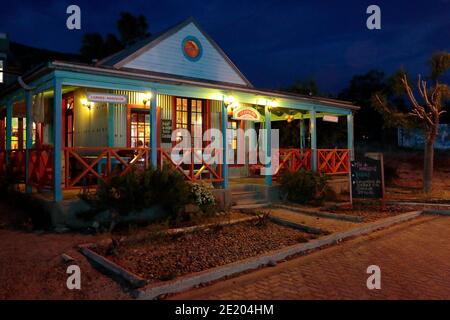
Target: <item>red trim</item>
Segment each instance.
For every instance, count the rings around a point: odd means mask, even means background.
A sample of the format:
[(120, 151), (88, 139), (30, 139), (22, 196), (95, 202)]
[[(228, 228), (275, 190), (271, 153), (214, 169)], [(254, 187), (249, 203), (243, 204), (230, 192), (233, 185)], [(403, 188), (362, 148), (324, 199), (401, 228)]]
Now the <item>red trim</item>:
[(128, 148), (131, 147), (131, 105), (128, 105), (127, 108), (127, 131), (126, 144)]
[(23, 150), (23, 141), (24, 143), (23, 133), (24, 125), (23, 118), (18, 118), (18, 148), (19, 150)]
[(156, 113), (157, 122), (156, 120), (157, 131), (157, 147), (160, 148), (161, 140), (161, 124), (160, 126), (161, 120), (161, 107), (159, 106), (157, 106)]

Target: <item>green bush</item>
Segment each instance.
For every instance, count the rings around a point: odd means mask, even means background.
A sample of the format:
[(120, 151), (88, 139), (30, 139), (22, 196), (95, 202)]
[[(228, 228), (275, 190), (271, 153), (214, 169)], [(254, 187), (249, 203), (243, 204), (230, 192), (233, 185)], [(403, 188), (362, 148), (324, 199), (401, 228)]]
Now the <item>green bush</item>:
[(84, 199), (94, 205), (96, 212), (107, 209), (122, 216), (134, 212), (149, 208), (155, 205), (161, 205), (166, 211), (169, 219), (174, 219), (185, 205), (190, 202), (190, 188), (188, 184), (180, 173), (164, 165), (162, 170), (150, 168), (140, 171), (134, 168), (122, 176), (118, 176), (112, 177), (109, 181), (99, 183), (97, 191), (92, 199)]
[(210, 187), (209, 187), (203, 183), (190, 183), (190, 193), (194, 203), (205, 213), (211, 213), (213, 210), (216, 204), (215, 198), (212, 192)]
[(290, 172), (283, 174), (280, 180), (280, 190), (287, 200), (298, 203), (307, 203), (313, 201), (323, 201), (326, 195), (330, 193), (330, 189), (327, 182), (329, 178), (324, 174), (311, 171), (302, 170), (299, 171), (290, 173)]

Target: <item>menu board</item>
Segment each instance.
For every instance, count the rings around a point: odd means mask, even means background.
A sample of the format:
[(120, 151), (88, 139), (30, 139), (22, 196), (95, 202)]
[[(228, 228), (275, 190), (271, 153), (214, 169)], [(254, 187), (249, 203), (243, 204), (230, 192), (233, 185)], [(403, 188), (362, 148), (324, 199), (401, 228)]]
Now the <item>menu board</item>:
[(351, 161), (351, 175), (352, 197), (355, 198), (364, 198), (379, 199), (383, 198), (384, 186), (383, 176), (382, 171), (382, 161), (364, 157), (359, 160)]
[(172, 120), (161, 119), (161, 142), (164, 143), (171, 143), (172, 127)]

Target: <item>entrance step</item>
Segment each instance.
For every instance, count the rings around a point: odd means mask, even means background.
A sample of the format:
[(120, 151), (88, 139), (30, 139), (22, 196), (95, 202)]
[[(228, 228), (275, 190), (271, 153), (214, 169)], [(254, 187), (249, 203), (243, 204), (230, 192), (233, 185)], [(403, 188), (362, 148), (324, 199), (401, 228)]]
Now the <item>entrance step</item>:
[(232, 206), (232, 209), (238, 210), (245, 209), (252, 209), (261, 208), (265, 208), (270, 206), (270, 203), (265, 201), (254, 201), (256, 202), (248, 203), (238, 203)]
[(248, 200), (256, 200), (263, 199), (265, 198), (263, 193), (255, 191), (239, 191), (237, 192), (231, 192), (232, 200), (235, 202), (240, 202)]

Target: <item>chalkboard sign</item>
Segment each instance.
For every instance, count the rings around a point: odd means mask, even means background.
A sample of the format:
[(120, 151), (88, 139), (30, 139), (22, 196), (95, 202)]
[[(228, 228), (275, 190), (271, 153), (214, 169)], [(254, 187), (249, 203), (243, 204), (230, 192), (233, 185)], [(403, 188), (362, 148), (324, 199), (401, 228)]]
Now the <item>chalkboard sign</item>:
[(359, 160), (351, 161), (351, 178), (352, 194), (352, 198), (364, 198), (379, 199), (383, 198), (384, 186), (383, 176), (382, 169), (382, 161), (364, 157)]
[(161, 120), (161, 142), (164, 143), (171, 143), (172, 125), (172, 120), (168, 120), (165, 119)]

